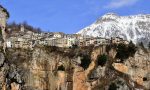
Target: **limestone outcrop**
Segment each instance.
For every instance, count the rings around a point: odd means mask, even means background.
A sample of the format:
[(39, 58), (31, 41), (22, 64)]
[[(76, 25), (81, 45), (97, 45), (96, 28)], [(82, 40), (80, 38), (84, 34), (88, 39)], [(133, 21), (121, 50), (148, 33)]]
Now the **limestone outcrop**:
[[(130, 90), (135, 89), (146, 90), (150, 89), (150, 55), (149, 51), (145, 53), (142, 49), (138, 49), (133, 57), (130, 57), (122, 62), (115, 62), (118, 60), (114, 57), (117, 53), (116, 49), (112, 49), (108, 52), (106, 52), (106, 46), (80, 48), (64, 49), (66, 48), (58, 48), (54, 51), (53, 47), (48, 47), (40, 46), (33, 49), (34, 50), (22, 49), (17, 49), (15, 48), (6, 50), (6, 56), (1, 50), (0, 55), (0, 90), (113, 90)], [(105, 54), (108, 59), (104, 65), (99, 65), (98, 62), (99, 59), (97, 57)], [(86, 62), (82, 60), (91, 60)]]
[(9, 19), (9, 14), (5, 8), (0, 5), (0, 39), (1, 37), (0, 41), (4, 42), (3, 43), (2, 47), (3, 46), (4, 53), (5, 52), (6, 46), (6, 36), (7, 36), (5, 31), (6, 29), (6, 24), (8, 17)]

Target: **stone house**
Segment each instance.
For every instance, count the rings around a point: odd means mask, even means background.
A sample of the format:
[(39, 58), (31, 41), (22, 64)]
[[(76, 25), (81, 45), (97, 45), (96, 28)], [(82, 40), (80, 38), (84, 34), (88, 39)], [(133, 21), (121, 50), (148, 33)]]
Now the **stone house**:
[(112, 37), (111, 39), (111, 43), (115, 44), (114, 43), (116, 44), (123, 43), (123, 38), (117, 37)]
[(14, 47), (17, 48), (21, 48), (22, 47), (22, 43), (19, 41), (14, 41)]
[(37, 40), (39, 35), (38, 33), (33, 33), (32, 38), (32, 40)]
[(6, 44), (8, 48), (24, 48), (25, 49), (33, 47), (32, 46), (32, 42), (29, 41), (31, 40), (25, 39), (22, 37), (11, 37), (7, 39)]
[(32, 37), (33, 33), (33, 32), (28, 30), (26, 33), (27, 35), (31, 35)]
[(0, 47), (4, 46), (2, 45), (3, 43), (1, 40), (0, 43)]
[(85, 41), (82, 37), (82, 39), (79, 39), (78, 44), (78, 46), (82, 47), (86, 45)]
[(61, 32), (54, 32), (53, 34), (53, 38), (63, 38), (65, 34)]
[(8, 48), (12, 48), (12, 42), (9, 40), (7, 40), (6, 43), (6, 47)]
[(13, 37), (12, 43), (12, 47), (18, 48), (22, 48), (23, 44), (23, 40), (24, 42), (23, 38), (20, 37), (16, 38), (18, 37), (14, 38)]
[(47, 39), (48, 46), (56, 46), (56, 39)]
[(64, 38), (67, 40), (67, 45), (65, 46), (70, 47), (73, 45), (78, 45), (78, 35), (76, 34), (66, 34)]
[(94, 43), (96, 40), (96, 38), (90, 38), (90, 44), (93, 45), (94, 45)]
[[(18, 40), (17, 39), (16, 37), (11, 37), (7, 39), (6, 42), (6, 47), (11, 48), (14, 47), (14, 42)], [(7, 42), (11, 42), (11, 47), (10, 47), (10, 43)], [(9, 45), (8, 46), (8, 44), (9, 44)]]
[(54, 34), (51, 32), (47, 33), (44, 33), (44, 38), (47, 39), (52, 39)]
[(22, 43), (22, 47), (20, 47), (26, 49), (30, 48), (31, 49), (33, 47), (32, 42), (30, 39), (29, 41), (25, 41)]
[(105, 38), (98, 38), (97, 40), (97, 44), (100, 45), (105, 45), (110, 43), (110, 40)]
[(45, 33), (34, 33), (31, 35), (28, 34), (28, 35), (33, 37), (30, 37), (34, 40), (39, 40), (43, 38), (45, 38)]
[(85, 46), (89, 46), (91, 44), (90, 41), (91, 41), (90, 38), (86, 38), (85, 41)]
[(67, 39), (63, 38), (56, 38), (58, 39), (54, 39), (54, 43), (55, 45), (53, 46), (62, 47), (67, 47)]
[(100, 45), (108, 44), (109, 43), (109, 39), (98, 37), (94, 38), (93, 37), (89, 38), (86, 38), (85, 42), (86, 40), (86, 46), (93, 45), (97, 46)]
[(80, 46), (80, 47), (92, 45), (94, 42), (94, 38), (89, 36), (80, 36), (80, 38), (78, 40), (78, 46)]
[(43, 45), (48, 45), (48, 44), (47, 40), (41, 39), (40, 39), (38, 44)]
[(27, 39), (32, 39), (32, 35), (28, 34), (26, 34), (22, 36), (22, 38)]
[(129, 44), (129, 41), (125, 40), (123, 40), (124, 45), (125, 44)]

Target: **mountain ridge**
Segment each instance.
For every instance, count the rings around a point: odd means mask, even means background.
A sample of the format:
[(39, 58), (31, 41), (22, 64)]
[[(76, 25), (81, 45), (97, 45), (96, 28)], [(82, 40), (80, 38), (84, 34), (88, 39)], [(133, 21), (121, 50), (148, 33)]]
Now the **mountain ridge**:
[(150, 14), (142, 14), (134, 15), (124, 16), (120, 16), (114, 13), (107, 13), (101, 17), (92, 24), (81, 30), (76, 34), (87, 35), (88, 35), (96, 37), (102, 37), (107, 38), (116, 37), (120, 37), (124, 39), (129, 41), (131, 40), (135, 43), (144, 42), (142, 43), (147, 44), (150, 40)]

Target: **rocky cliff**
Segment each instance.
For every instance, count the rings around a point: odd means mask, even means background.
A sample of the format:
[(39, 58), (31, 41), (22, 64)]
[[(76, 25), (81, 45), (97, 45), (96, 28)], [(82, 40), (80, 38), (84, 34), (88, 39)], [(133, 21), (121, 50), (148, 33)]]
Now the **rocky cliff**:
[(113, 48), (106, 50), (109, 48), (106, 46), (93, 47), (75, 48), (68, 49), (64, 48), (50, 47), (37, 46), (32, 50), (18, 49), (12, 48), (14, 49), (6, 49), (5, 55), (1, 49), (0, 56), (0, 90), (136, 90), (134, 89), (146, 90), (150, 89), (150, 55), (149, 51), (145, 52), (141, 49), (137, 49), (134, 55), (129, 57), (122, 62), (117, 62), (119, 61), (116, 57), (117, 53), (117, 49)]

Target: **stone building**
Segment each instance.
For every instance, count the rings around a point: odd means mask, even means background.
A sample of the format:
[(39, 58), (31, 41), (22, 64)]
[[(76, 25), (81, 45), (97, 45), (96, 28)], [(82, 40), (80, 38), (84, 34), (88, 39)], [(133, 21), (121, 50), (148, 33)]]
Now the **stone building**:
[(53, 38), (63, 38), (65, 34), (61, 32), (54, 32), (53, 34)]
[(57, 38), (59, 39), (55, 39), (55, 46), (62, 47), (67, 47), (67, 39), (63, 38)]
[(105, 45), (110, 43), (110, 40), (105, 38), (97, 37), (96, 39), (95, 37), (95, 40), (94, 44), (97, 45)]
[(85, 41), (82, 37), (82, 39), (79, 39), (78, 44), (78, 46), (82, 47), (86, 45)]
[(65, 47), (71, 47), (73, 45), (78, 45), (78, 35), (76, 34), (66, 34), (64, 38), (67, 39), (67, 46)]
[(111, 43), (113, 43), (118, 44), (123, 42), (123, 38), (117, 37), (112, 37), (111, 39)]
[(89, 42), (91, 41), (90, 38), (86, 38), (85, 41), (85, 45), (88, 46), (92, 43)]
[(129, 41), (125, 40), (123, 40), (124, 45), (125, 44), (129, 44)]
[(129, 44), (129, 41), (123, 39), (123, 38), (118, 37), (115, 37), (111, 38), (111, 43), (115, 44), (113, 43), (118, 44), (120, 43)]

